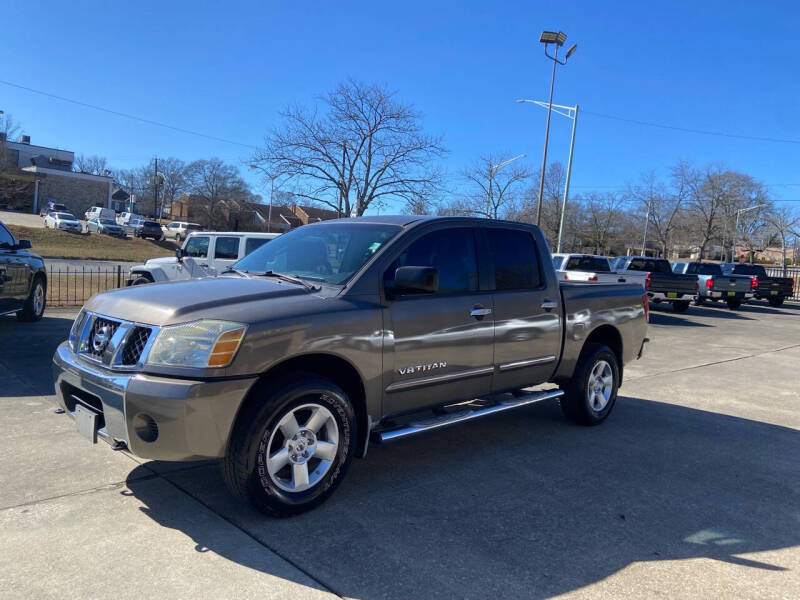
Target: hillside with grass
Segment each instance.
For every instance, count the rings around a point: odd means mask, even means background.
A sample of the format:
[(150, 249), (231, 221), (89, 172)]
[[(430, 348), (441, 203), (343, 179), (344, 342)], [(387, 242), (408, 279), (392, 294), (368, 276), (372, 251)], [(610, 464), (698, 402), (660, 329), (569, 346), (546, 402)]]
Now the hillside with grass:
[(129, 237), (124, 239), (114, 238), (106, 235), (91, 233), (76, 234), (57, 230), (9, 225), (9, 229), (17, 238), (30, 240), (32, 244), (32, 251), (46, 258), (84, 259), (143, 262), (148, 259), (173, 255), (176, 247), (173, 242), (145, 240)]

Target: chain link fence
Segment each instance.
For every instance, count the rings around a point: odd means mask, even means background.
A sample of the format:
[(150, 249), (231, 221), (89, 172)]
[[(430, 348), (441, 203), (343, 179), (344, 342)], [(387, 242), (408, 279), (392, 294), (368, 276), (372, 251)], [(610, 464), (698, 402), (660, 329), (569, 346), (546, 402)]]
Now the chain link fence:
[(127, 274), (120, 265), (99, 267), (73, 267), (59, 266), (47, 266), (48, 281), (47, 290), (47, 305), (52, 307), (61, 306), (82, 306), (88, 298), (97, 293), (121, 287), (124, 285)]

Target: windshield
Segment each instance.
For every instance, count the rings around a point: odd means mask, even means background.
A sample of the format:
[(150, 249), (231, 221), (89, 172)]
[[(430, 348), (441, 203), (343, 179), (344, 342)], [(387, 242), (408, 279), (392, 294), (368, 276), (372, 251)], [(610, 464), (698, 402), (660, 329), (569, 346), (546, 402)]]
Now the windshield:
[(74, 216), (72, 214), (66, 213), (56, 213), (56, 217), (60, 220), (76, 220)]
[(385, 243), (400, 231), (400, 227), (382, 224), (367, 224), (342, 223), (304, 226), (282, 235), (235, 263), (234, 268), (251, 273), (262, 274), (268, 271), (292, 275), (317, 282), (342, 285), (376, 253)]

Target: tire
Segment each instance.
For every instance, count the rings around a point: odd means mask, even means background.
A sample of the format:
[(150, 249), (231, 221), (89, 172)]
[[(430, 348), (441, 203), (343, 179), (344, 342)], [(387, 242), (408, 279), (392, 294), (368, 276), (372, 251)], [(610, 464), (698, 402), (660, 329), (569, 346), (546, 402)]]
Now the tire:
[(698, 294), (694, 299), (694, 303), (696, 306), (700, 306), (704, 305), (705, 301), (705, 300), (702, 296)]
[(181, 244), (182, 238), (180, 234), (176, 234), (175, 239), (176, 244), (180, 246)]
[(19, 322), (35, 322), (41, 320), (46, 307), (46, 282), (43, 276), (37, 275), (34, 279), (28, 297), (23, 305), (23, 309), (15, 314)]
[[(282, 518), (299, 514), (319, 506), (333, 493), (344, 477), (355, 452), (356, 436), (356, 420), (352, 405), (346, 394), (331, 381), (305, 373), (255, 390), (259, 402), (250, 404), (238, 418), (225, 457), (221, 463), (223, 478), (234, 496), (247, 501), (267, 516)], [(318, 458), (323, 449), (330, 460)], [(298, 428), (292, 427), (291, 414), (295, 424), (304, 423)], [(322, 425), (305, 426), (323, 419)], [(304, 459), (303, 448), (312, 453)]]
[(737, 299), (738, 300), (727, 300), (727, 305), (730, 310), (737, 310), (741, 307), (742, 301)]
[[(590, 426), (600, 424), (611, 414), (616, 401), (620, 373), (617, 357), (608, 346), (597, 344), (587, 344), (582, 351), (573, 377), (562, 387), (564, 394), (560, 401), (562, 411), (566, 418), (578, 424)], [(599, 385), (598, 376), (603, 384), (602, 388), (594, 388), (595, 384)]]
[(771, 306), (776, 308), (781, 306), (784, 302), (784, 298), (783, 297), (779, 297), (775, 298), (769, 297), (768, 301), (770, 305)]
[(671, 304), (674, 311), (679, 313), (683, 313), (687, 311), (690, 305), (690, 301), (675, 301)]
[(149, 284), (154, 282), (151, 276), (146, 274), (139, 274), (136, 279), (135, 278), (131, 284), (132, 286), (139, 285)]

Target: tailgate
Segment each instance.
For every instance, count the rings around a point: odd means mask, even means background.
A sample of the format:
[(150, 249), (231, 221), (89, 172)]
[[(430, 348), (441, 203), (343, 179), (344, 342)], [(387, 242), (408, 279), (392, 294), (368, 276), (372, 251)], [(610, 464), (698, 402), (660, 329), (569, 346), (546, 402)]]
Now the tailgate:
[(738, 292), (742, 293), (749, 292), (751, 288), (751, 277), (723, 276), (714, 277), (714, 283), (713, 290), (720, 292)]
[(676, 292), (681, 295), (695, 295), (697, 288), (697, 275), (669, 275), (662, 273), (651, 273), (651, 282), (649, 291), (663, 293)]

